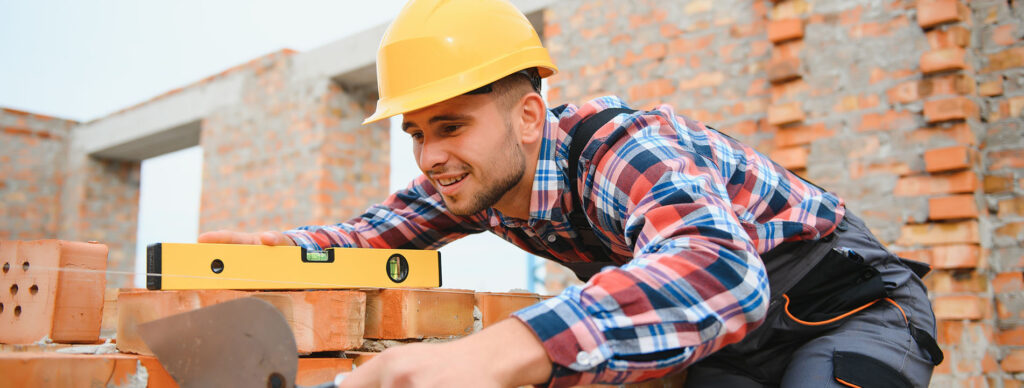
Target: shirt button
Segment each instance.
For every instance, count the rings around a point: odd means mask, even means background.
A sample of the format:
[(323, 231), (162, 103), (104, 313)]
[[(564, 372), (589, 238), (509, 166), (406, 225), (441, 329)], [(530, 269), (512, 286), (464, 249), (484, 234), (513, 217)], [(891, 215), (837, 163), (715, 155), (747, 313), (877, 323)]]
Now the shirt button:
[(553, 243), (557, 240), (557, 236), (555, 234), (551, 234), (546, 237), (546, 238), (548, 242)]
[(579, 364), (583, 366), (592, 366), (593, 359), (592, 358), (590, 354), (584, 351), (580, 351), (577, 355), (576, 362)]

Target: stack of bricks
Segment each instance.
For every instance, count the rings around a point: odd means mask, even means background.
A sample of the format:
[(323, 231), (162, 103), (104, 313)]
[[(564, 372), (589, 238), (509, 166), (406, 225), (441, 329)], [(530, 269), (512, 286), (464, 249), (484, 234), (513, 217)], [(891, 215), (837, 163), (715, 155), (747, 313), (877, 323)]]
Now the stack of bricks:
[(773, 130), (777, 130), (775, 147), (769, 156), (780, 165), (800, 175), (805, 175), (810, 151), (809, 143), (813, 139), (816, 128), (803, 125), (806, 118), (801, 97), (798, 92), (808, 87), (802, 78), (802, 70), (800, 54), (803, 49), (804, 24), (802, 8), (807, 6), (801, 1), (782, 1), (774, 3), (767, 29), (768, 38), (773, 44), (771, 59), (765, 67), (768, 80), (772, 84), (770, 102), (766, 119)]
[[(291, 328), (300, 357), (295, 384), (313, 385), (332, 380), (336, 374), (351, 371), (353, 364), (364, 362), (386, 348), (414, 342), (448, 341), (469, 335), (509, 317), (511, 313), (540, 301), (542, 297), (529, 293), (499, 293), (444, 289), (385, 289), (274, 291), (198, 290), (153, 291), (133, 289), (105, 290), (107, 247), (101, 244), (47, 240), (43, 241), (0, 241), (0, 284), (5, 290), (0, 296), (0, 321), (5, 329), (0, 332), (0, 386), (132, 386), (171, 387), (178, 386), (140, 336), (138, 326), (142, 323), (244, 297), (253, 297), (267, 301), (281, 312)], [(101, 341), (101, 327), (115, 324), (102, 321), (103, 317), (117, 320), (113, 343)]]

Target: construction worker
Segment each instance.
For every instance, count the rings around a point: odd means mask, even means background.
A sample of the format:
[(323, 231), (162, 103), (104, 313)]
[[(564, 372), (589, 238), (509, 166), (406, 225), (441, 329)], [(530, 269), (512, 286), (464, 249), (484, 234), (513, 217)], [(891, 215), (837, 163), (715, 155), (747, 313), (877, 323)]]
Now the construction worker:
[(615, 96), (547, 109), (540, 93), (540, 80), (558, 71), (528, 20), (506, 0), (414, 0), (408, 3), (385, 33), (376, 58), (380, 96), (376, 111), (364, 124), (403, 114), (402, 128), (414, 141), (414, 154), (423, 175), (359, 217), (340, 224), (261, 233), (219, 231), (202, 234), (200, 242), (295, 245), (317, 250), (330, 246), (435, 249), (468, 234), (490, 231), (530, 252), (565, 264), (585, 282), (466, 338), (442, 344), (412, 344), (389, 349), (346, 377), (342, 387), (411, 386), (491, 387), (542, 384), (553, 386), (638, 382), (687, 371), (687, 386), (755, 387), (927, 386), (933, 369), (943, 358), (934, 341), (934, 316), (920, 277), (928, 268), (889, 253), (838, 197), (796, 176), (758, 152), (701, 123), (678, 115), (666, 104), (651, 111), (633, 111)]

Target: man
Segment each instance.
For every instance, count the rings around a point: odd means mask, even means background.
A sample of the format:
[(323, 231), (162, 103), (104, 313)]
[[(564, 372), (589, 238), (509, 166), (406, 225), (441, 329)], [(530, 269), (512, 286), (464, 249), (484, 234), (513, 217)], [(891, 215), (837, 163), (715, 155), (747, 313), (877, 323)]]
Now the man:
[(389, 349), (348, 376), (343, 387), (400, 386), (513, 386), (545, 383), (552, 386), (643, 381), (687, 370), (689, 386), (926, 386), (941, 355), (933, 341), (934, 318), (918, 274), (907, 263), (887, 252), (838, 197), (806, 182), (750, 148), (702, 124), (676, 115), (668, 105), (645, 113), (629, 110), (614, 96), (547, 110), (539, 92), (540, 79), (557, 71), (526, 18), (505, 0), (412, 0), (384, 35), (377, 61), (380, 101), (369, 123), (402, 113), (402, 129), (414, 139), (414, 155), (424, 175), (359, 217), (338, 225), (306, 227), (286, 232), (247, 233), (223, 231), (202, 234), (200, 242), (282, 245), (297, 244), (312, 250), (330, 246), (436, 248), (468, 234), (490, 230), (526, 250), (565, 264), (587, 281), (476, 334), (446, 344), (416, 344)]

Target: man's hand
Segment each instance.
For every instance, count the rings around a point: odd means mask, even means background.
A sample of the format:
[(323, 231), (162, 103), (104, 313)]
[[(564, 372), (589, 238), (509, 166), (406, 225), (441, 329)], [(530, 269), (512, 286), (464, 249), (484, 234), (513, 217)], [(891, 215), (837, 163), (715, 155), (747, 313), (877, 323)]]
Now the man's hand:
[(197, 240), (200, 243), (242, 244), (280, 246), (290, 246), (295, 245), (293, 241), (284, 234), (280, 232), (272, 231), (268, 231), (257, 233), (250, 233), (225, 230), (220, 230), (201, 234)]
[(526, 325), (511, 317), (502, 321), (482, 331), (456, 341), (438, 344), (410, 344), (388, 349), (361, 366), (345, 378), (339, 388), (414, 387), (511, 387), (545, 382), (551, 372), (551, 365), (545, 350), (538, 339)]

